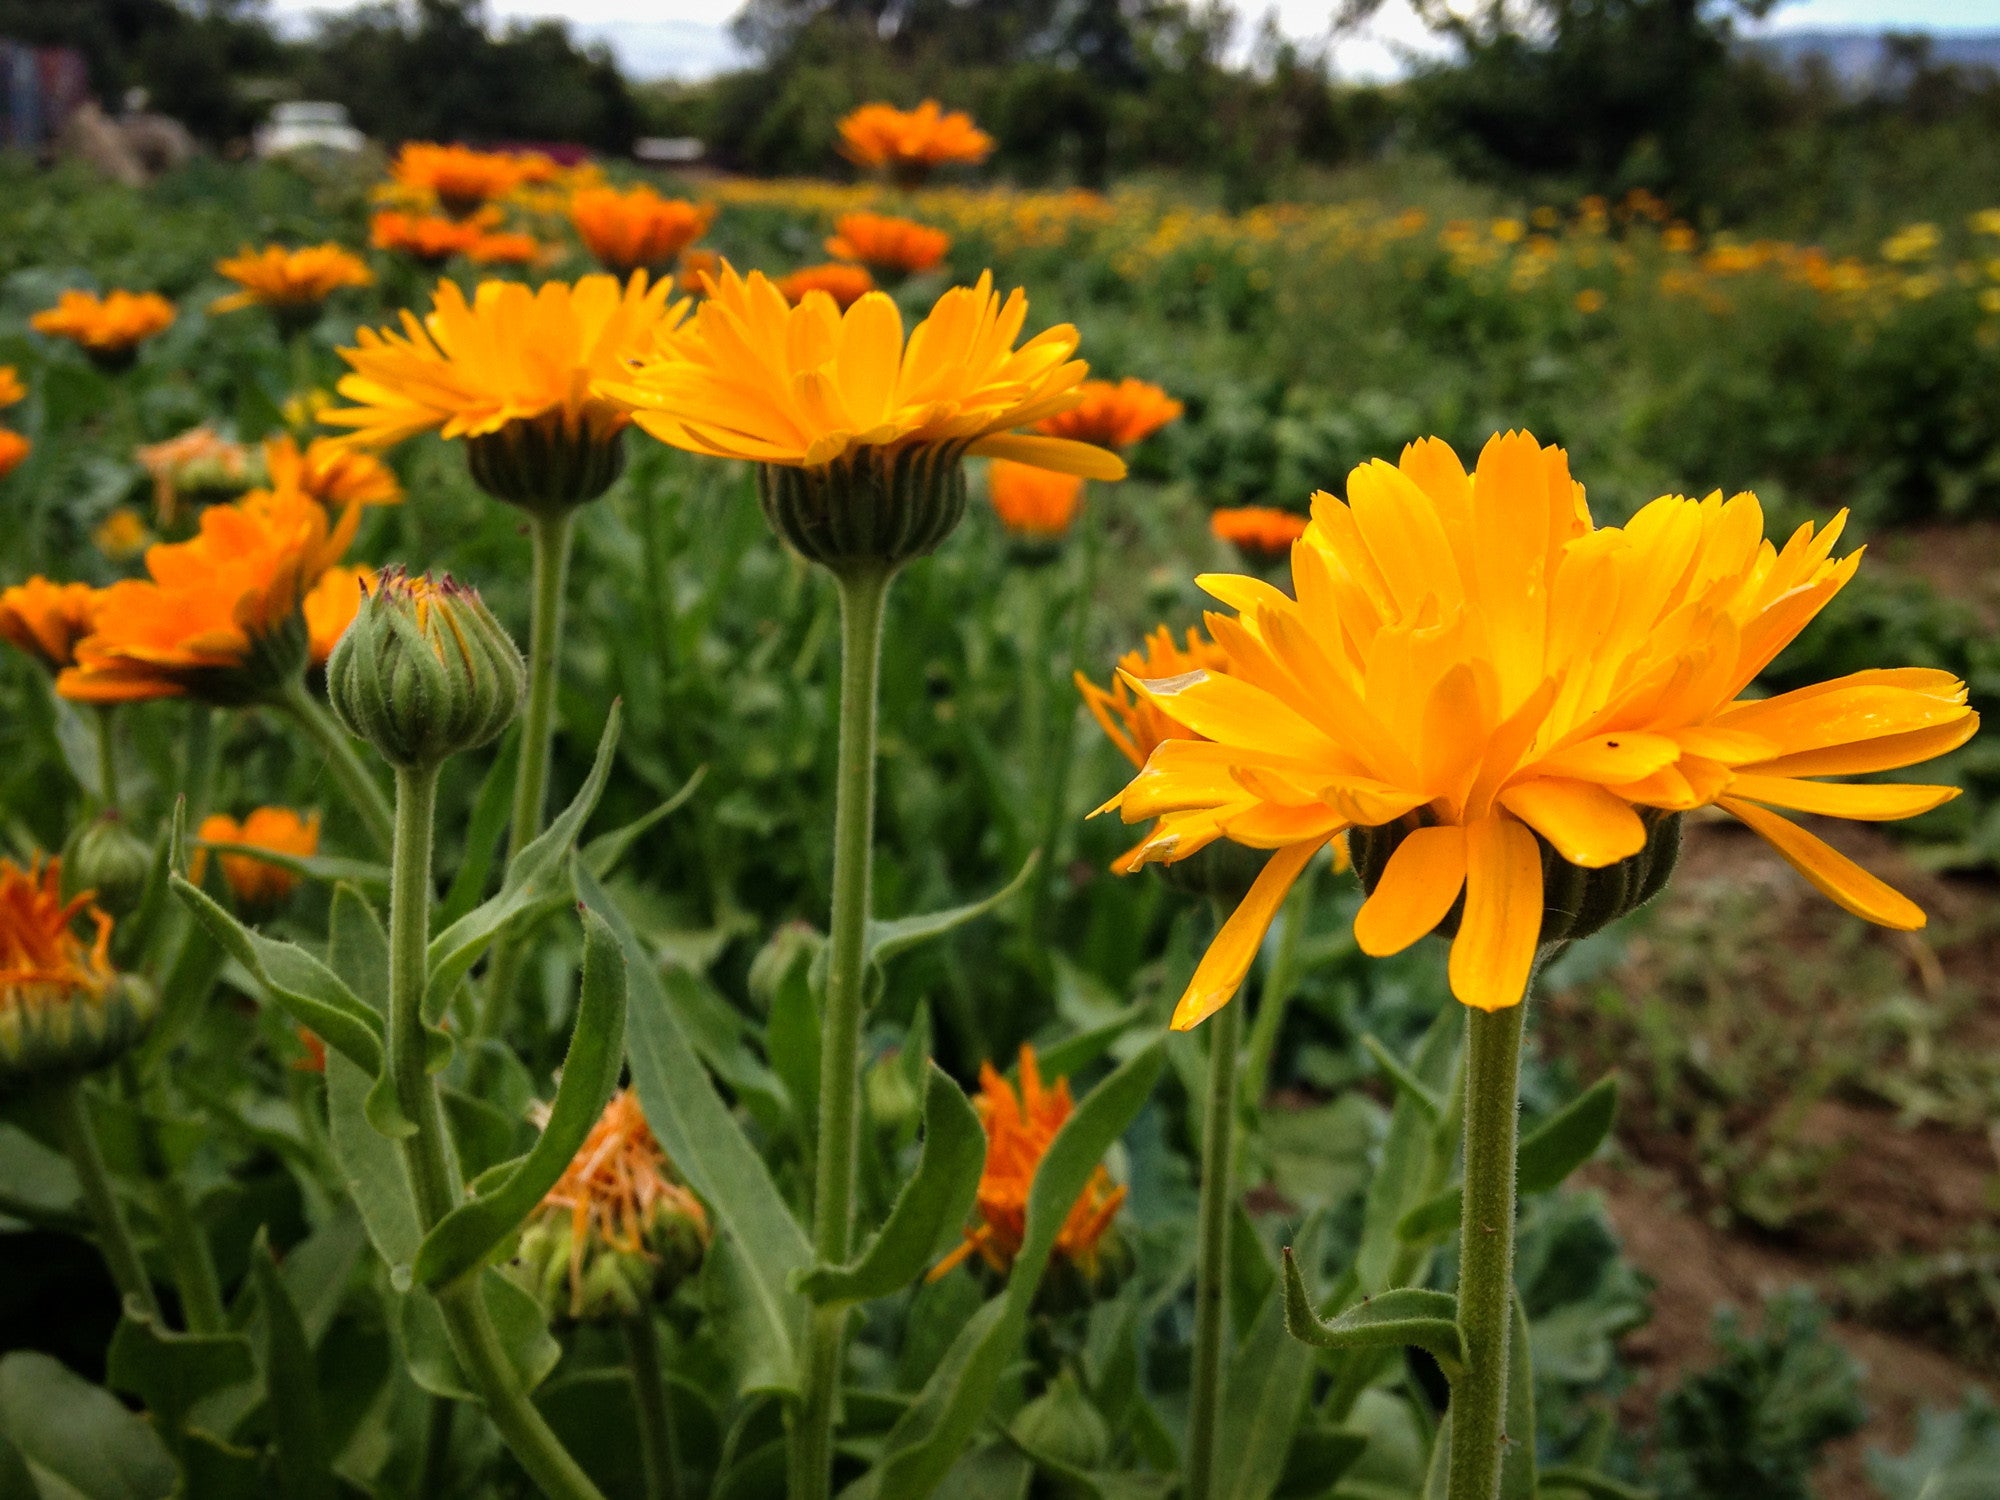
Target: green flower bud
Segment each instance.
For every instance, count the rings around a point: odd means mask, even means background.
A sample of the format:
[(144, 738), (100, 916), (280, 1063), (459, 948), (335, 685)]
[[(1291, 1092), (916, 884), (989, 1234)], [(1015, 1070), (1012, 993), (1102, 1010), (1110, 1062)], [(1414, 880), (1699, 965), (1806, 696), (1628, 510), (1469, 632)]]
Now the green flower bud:
[(364, 596), (354, 620), (335, 649), (327, 667), (329, 698), (342, 723), (396, 766), (411, 769), (433, 768), (450, 756), (492, 741), (514, 717), (525, 688), (525, 668), (517, 647), (471, 588), (391, 569)]
[(552, 1318), (581, 1322), (614, 1322), (635, 1317), (671, 1296), (676, 1288), (699, 1268), (709, 1239), (706, 1220), (692, 1198), (679, 1194), (661, 1197), (646, 1215), (642, 1238), (636, 1246), (616, 1242), (586, 1228), (579, 1253), (573, 1214), (559, 1210), (542, 1213), (524, 1229), (511, 1267), (513, 1278), (535, 1296)]
[(466, 439), (467, 467), (476, 484), (490, 496), (534, 513), (554, 513), (572, 509), (602, 496), (621, 475), (626, 461), (622, 435), (626, 418), (587, 411), (573, 421), (560, 408), (537, 417), (511, 420), (496, 431)]
[(900, 448), (861, 447), (824, 466), (806, 467), (764, 464), (758, 468), (760, 499), (769, 523), (798, 553), (838, 574), (895, 567), (935, 550), (961, 521), (968, 503), (962, 444), (914, 444)]
[(132, 833), (118, 812), (111, 809), (75, 827), (65, 845), (61, 860), (61, 891), (66, 901), (88, 892), (96, 906), (116, 921), (136, 910), (143, 896), (153, 861), (152, 851)]

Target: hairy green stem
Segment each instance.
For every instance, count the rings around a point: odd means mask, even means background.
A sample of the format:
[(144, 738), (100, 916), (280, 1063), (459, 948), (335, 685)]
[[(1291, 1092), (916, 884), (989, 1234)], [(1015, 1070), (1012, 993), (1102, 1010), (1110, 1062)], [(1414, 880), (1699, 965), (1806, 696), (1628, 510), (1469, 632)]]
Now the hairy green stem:
[(667, 1399), (656, 1326), (649, 1309), (625, 1321), (623, 1326), (634, 1393), (647, 1500), (683, 1500), (683, 1485)]
[(1302, 937), (1311, 910), (1317, 863), (1309, 863), (1300, 876), (1283, 909), (1278, 946), (1259, 992), (1259, 1009), (1251, 1024), (1244, 1057), (1242, 1091), (1243, 1103), (1253, 1110), (1260, 1107), (1270, 1083), (1270, 1070), (1285, 1014), (1296, 985)]
[(66, 1152), (76, 1172), (87, 1209), (97, 1229), (100, 1247), (113, 1281), (126, 1301), (134, 1300), (157, 1324), (162, 1321), (158, 1300), (118, 1198), (89, 1117), (80, 1079), (67, 1079), (51, 1089), (52, 1112)]
[[(866, 932), (870, 903), (877, 713), (883, 609), (893, 570), (885, 565), (839, 575), (842, 641), (830, 950), (823, 1026), (813, 1235), (816, 1258), (828, 1264), (844, 1264), (851, 1250), (858, 1143), (860, 1038), (864, 997)], [(803, 1389), (790, 1441), (790, 1500), (821, 1500), (830, 1493), (833, 1419), (838, 1390), (846, 1310), (814, 1309), (808, 1316), (804, 1337)]]
[(1502, 1430), (1507, 1388), (1515, 1227), (1518, 1078), (1525, 1002), (1491, 1012), (1468, 1008), (1464, 1132), (1464, 1183), (1457, 1315), (1465, 1347), (1466, 1365), (1452, 1391), (1448, 1500), (1494, 1500), (1498, 1496), (1504, 1447), (1509, 1442), (1533, 1442), (1534, 1434), (1507, 1434)]
[[(426, 984), (432, 883), (431, 862), (437, 771), (433, 769), (398, 769), (391, 870), (388, 1066), (398, 1105), (415, 1130), (401, 1144), (420, 1223), (426, 1232), (462, 1201), (464, 1189), (450, 1151), (439, 1093), (428, 1072), (422, 1003)], [(476, 1274), (438, 1292), (437, 1299), (458, 1364), (506, 1446), (550, 1500), (603, 1500), (600, 1492), (536, 1410), (496, 1332), (481, 1293), (481, 1276)]]
[(1223, 1401), (1226, 1305), (1233, 1160), (1242, 1000), (1225, 1005), (1207, 1023), (1210, 1052), (1202, 1146), (1203, 1157), (1198, 1210), (1195, 1324), (1187, 1448), (1186, 1500), (1206, 1500), (1214, 1488), (1217, 1428)]
[(324, 706), (315, 701), (301, 677), (288, 683), (280, 705), (320, 750), (349, 803), (380, 850), (387, 852), (392, 844), (395, 815), (374, 774), (361, 759), (352, 740)]

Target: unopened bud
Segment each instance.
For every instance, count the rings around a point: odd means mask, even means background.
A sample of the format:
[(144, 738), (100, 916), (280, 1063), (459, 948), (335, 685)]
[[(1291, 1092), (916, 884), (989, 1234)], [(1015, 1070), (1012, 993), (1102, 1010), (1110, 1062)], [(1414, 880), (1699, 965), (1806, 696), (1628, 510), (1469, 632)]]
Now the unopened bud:
[(60, 863), (62, 896), (66, 901), (87, 893), (95, 905), (116, 921), (136, 910), (143, 896), (152, 867), (152, 852), (135, 836), (116, 810), (105, 812), (75, 828), (66, 842)]

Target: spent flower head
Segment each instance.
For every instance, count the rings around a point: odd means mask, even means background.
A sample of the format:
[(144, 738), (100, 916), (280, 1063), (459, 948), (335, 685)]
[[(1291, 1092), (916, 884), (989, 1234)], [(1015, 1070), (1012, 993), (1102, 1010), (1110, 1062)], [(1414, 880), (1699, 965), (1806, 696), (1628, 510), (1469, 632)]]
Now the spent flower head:
[(144, 1036), (158, 1008), (154, 993), (141, 979), (119, 974), (110, 961), (112, 918), (94, 905), (88, 891), (67, 899), (62, 895), (60, 860), (37, 861), (25, 870), (9, 859), (0, 859), (0, 1096), (48, 1078), (90, 1071), (109, 1063)]

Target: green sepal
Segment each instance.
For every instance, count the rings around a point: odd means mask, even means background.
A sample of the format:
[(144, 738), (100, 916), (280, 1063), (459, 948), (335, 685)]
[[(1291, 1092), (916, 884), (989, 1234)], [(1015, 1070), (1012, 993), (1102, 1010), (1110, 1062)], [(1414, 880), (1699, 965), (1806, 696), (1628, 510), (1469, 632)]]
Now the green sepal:
[(1286, 1326), (1293, 1337), (1317, 1347), (1333, 1349), (1371, 1349), (1409, 1346), (1422, 1348), (1432, 1355), (1449, 1380), (1455, 1381), (1463, 1369), (1465, 1356), (1462, 1336), (1458, 1326), (1456, 1299), (1449, 1294), (1417, 1288), (1397, 1288), (1366, 1299), (1333, 1318), (1322, 1320), (1317, 1314), (1290, 1246), (1284, 1252)]

